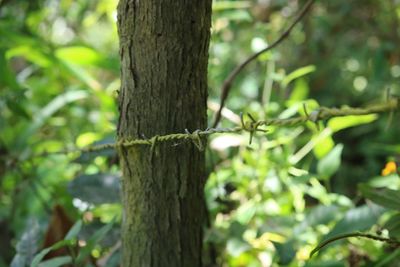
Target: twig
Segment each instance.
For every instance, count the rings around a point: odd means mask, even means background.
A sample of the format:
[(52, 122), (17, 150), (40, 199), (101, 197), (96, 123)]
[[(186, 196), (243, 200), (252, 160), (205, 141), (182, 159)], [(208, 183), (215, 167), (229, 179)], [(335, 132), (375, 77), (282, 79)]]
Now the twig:
[(288, 28), (282, 33), (278, 39), (269, 46), (254, 54), (249, 57), (234, 69), (224, 81), (221, 90), (220, 107), (215, 116), (214, 121), (212, 125), (213, 128), (217, 127), (218, 124), (221, 118), (221, 112), (224, 107), (226, 100), (228, 96), (234, 80), (239, 73), (252, 61), (257, 58), (262, 54), (272, 49), (278, 45), (286, 38), (290, 35), (290, 33), (294, 27), (305, 15), (311, 7), (315, 0), (309, 0), (305, 5), (302, 10), (296, 18)]
[(400, 242), (396, 240), (389, 238), (387, 238), (370, 234), (363, 233), (359, 232), (354, 232), (356, 233), (350, 233), (336, 236), (324, 241), (311, 251), (310, 256), (310, 258), (316, 253), (323, 248), (329, 244), (338, 240), (353, 237), (359, 237), (371, 239), (377, 241), (384, 242), (390, 245), (398, 247), (400, 246)]

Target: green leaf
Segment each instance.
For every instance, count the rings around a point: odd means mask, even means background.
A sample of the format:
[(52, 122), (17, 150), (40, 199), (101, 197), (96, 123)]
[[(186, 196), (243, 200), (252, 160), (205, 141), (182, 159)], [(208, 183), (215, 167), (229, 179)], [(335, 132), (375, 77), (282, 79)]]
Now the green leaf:
[(66, 241), (65, 239), (54, 244), (50, 247), (44, 249), (39, 252), (33, 259), (30, 266), (33, 267), (41, 266), (40, 265), (41, 260), (50, 252), (50, 251), (59, 249), (60, 248), (64, 246), (70, 245), (70, 242)]
[(365, 184), (359, 184), (359, 189), (364, 196), (377, 204), (390, 209), (396, 210), (400, 210), (400, 191), (386, 188), (377, 189), (379, 188), (373, 188)]
[(322, 205), (318, 205), (310, 211), (308, 213), (303, 221), (294, 228), (293, 233), (296, 235), (300, 234), (304, 231), (309, 227), (314, 227), (318, 225), (325, 224), (327, 224), (335, 219), (338, 214), (339, 210), (338, 206), (332, 205), (328, 206)]
[[(328, 136), (324, 138), (316, 144), (313, 150), (314, 153), (318, 160), (319, 159), (320, 159), (327, 155), (330, 151), (334, 148), (335, 144), (331, 135), (328, 135)], [(318, 136), (317, 134), (316, 139)]]
[(16, 89), (20, 88), (20, 86), (14, 74), (9, 65), (9, 63), (5, 56), (5, 52), (6, 50), (0, 48), (0, 84), (5, 85), (6, 85), (10, 88)]
[(112, 221), (114, 219), (118, 219), (119, 221), (122, 217), (122, 208), (121, 203), (115, 203), (111, 204), (106, 204), (96, 205), (92, 210), (94, 216), (99, 218), (101, 222), (105, 222), (104, 223)]
[(379, 217), (384, 213), (385, 209), (377, 205), (371, 204), (351, 209), (347, 211), (344, 217), (335, 225), (333, 229), (318, 242), (320, 245), (315, 249), (311, 253), (311, 255), (317, 251), (321, 252), (327, 247), (336, 245), (342, 242), (336, 240), (346, 238), (352, 236), (357, 236), (357, 232), (359, 232), (367, 230), (378, 221)]
[(45, 54), (44, 54), (42, 49), (38, 49), (37, 47), (26, 45), (22, 45), (13, 48), (7, 51), (6, 56), (9, 59), (13, 57), (19, 56), (23, 57), (27, 60), (41, 67), (46, 68), (52, 66), (52, 60)]
[(31, 117), (30, 115), (25, 108), (25, 107), (16, 101), (8, 100), (7, 102), (6, 100), (7, 107), (15, 114), (25, 118), (29, 120)]
[(289, 100), (292, 101), (297, 101), (297, 102), (305, 100), (308, 96), (309, 91), (309, 87), (308, 84), (304, 78), (296, 79), (294, 88), (290, 96)]
[(389, 174), (391, 175), (383, 176), (376, 176), (370, 179), (367, 183), (369, 186), (377, 188), (382, 187), (387, 187), (390, 185), (396, 185), (398, 182), (399, 178), (397, 174)]
[(40, 251), (41, 252), (37, 254), (34, 258), (31, 263), (31, 267), (37, 267), (41, 261), (44, 257), (46, 255), (52, 250), (53, 250), (53, 247), (49, 247), (47, 248), (46, 248)]
[(315, 71), (316, 69), (317, 68), (313, 65), (307, 65), (309, 66), (302, 67), (292, 72), (285, 77), (282, 82), (282, 87), (286, 88), (289, 84), (291, 82), (296, 79), (306, 75)]
[(242, 224), (247, 224), (252, 219), (256, 212), (257, 206), (256, 208), (256, 203), (253, 202), (255, 201), (249, 201), (239, 207), (237, 211), (236, 216), (237, 220)]
[(234, 238), (241, 238), (246, 230), (247, 229), (247, 225), (241, 224), (241, 223), (237, 221), (233, 221), (230, 225), (228, 231), (228, 236)]
[(86, 66), (95, 66), (100, 68), (107, 69), (113, 71), (119, 71), (119, 60), (116, 58), (108, 58), (104, 56), (97, 51), (92, 48), (84, 46), (71, 46), (69, 47), (58, 48), (55, 52), (56, 57), (62, 62), (75, 65)]
[(277, 242), (273, 242), (273, 244), (277, 252), (278, 260), (279, 258), (278, 263), (280, 265), (286, 265), (288, 264), (295, 258), (296, 252), (294, 248), (294, 241), (292, 240), (282, 244)]
[(327, 179), (331, 177), (339, 168), (341, 163), (341, 156), (343, 148), (343, 144), (338, 144), (323, 158), (318, 162), (317, 169), (318, 173), (322, 178)]
[(249, 22), (253, 19), (247, 10), (239, 9), (232, 9), (230, 10), (226, 10), (226, 12), (224, 12), (224, 17), (232, 21), (245, 22)]
[(55, 51), (55, 54), (58, 58), (74, 64), (83, 65), (85, 66), (90, 65), (95, 65), (99, 62), (103, 60), (103, 57), (99, 53), (92, 49), (88, 47), (80, 46), (73, 46), (69, 47), (66, 47), (60, 48)]
[(82, 220), (78, 220), (68, 232), (65, 237), (64, 239), (67, 240), (69, 240), (77, 237), (81, 229), (83, 224)]
[(378, 116), (375, 114), (371, 114), (369, 115), (356, 115), (358, 116), (353, 115), (340, 117), (331, 118), (328, 122), (327, 125), (333, 132), (337, 132), (344, 129), (364, 124), (367, 124), (372, 122), (376, 120)]
[(368, 230), (371, 226), (375, 224), (381, 215), (385, 210), (385, 209), (379, 206), (372, 204), (368, 205), (365, 205), (355, 208), (348, 210), (345, 215), (333, 228), (328, 234), (323, 237), (322, 242), (336, 236), (349, 233)]
[(58, 257), (47, 260), (39, 264), (38, 267), (53, 267), (64, 266), (64, 265), (72, 262), (72, 257), (70, 256), (60, 256), (62, 257)]
[(213, 12), (221, 11), (229, 9), (245, 9), (251, 7), (251, 3), (248, 1), (213, 1), (212, 8)]
[(384, 224), (383, 228), (387, 229), (389, 232), (389, 236), (392, 238), (399, 239), (400, 237), (400, 213), (398, 213), (396, 214), (391, 216), (388, 221)]

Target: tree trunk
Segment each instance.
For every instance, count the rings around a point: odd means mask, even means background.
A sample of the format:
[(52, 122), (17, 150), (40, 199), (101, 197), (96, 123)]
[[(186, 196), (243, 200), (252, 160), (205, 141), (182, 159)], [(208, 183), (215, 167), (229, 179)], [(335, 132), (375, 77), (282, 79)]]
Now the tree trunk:
[[(150, 138), (159, 135), (204, 129), (206, 125), (207, 67), (211, 14), (211, 0), (120, 0), (118, 7), (118, 29), (120, 41), (121, 73), (121, 89), (119, 97), (119, 109), (118, 140)], [(141, 266), (201, 266), (202, 234), (204, 208), (203, 203), (203, 190), (205, 178), (205, 154), (188, 141), (176, 141), (159, 142), (152, 146), (140, 145), (119, 150), (123, 175), (122, 183), (124, 215), (122, 229), (122, 266), (128, 267)]]

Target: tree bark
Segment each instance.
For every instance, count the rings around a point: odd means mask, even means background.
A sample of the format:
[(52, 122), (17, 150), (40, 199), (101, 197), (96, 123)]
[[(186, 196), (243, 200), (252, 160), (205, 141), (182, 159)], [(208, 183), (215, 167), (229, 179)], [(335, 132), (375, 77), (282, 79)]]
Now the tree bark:
[[(120, 41), (121, 75), (121, 88), (119, 98), (119, 108), (120, 114), (117, 131), (119, 140), (149, 138), (159, 135), (204, 129), (206, 125), (207, 67), (211, 17), (211, 0), (120, 0), (118, 7), (118, 30)], [(203, 195), (205, 176), (205, 156), (190, 141), (180, 141), (159, 142), (152, 146), (137, 146), (126, 148), (121, 148), (119, 152), (123, 174), (122, 185), (124, 215), (122, 229), (122, 266), (130, 267), (139, 266), (201, 266), (202, 238), (202, 230), (204, 218)]]

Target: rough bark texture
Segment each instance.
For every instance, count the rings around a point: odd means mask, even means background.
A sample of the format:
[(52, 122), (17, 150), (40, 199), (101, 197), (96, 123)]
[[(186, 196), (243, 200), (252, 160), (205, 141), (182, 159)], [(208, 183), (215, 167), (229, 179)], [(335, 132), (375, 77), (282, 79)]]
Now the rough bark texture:
[[(121, 89), (119, 97), (120, 118), (118, 125), (118, 139), (149, 138), (154, 136), (206, 128), (207, 66), (211, 11), (211, 0), (120, 0), (118, 8), (118, 29), (120, 38), (121, 74)], [(123, 257), (121, 265), (126, 267), (141, 266), (201, 266), (203, 213), (204, 161), (204, 152), (199, 151), (190, 141), (158, 143), (152, 148), (148, 146), (139, 146), (121, 149), (120, 154), (123, 173), (123, 195), (124, 217), (122, 229)]]

